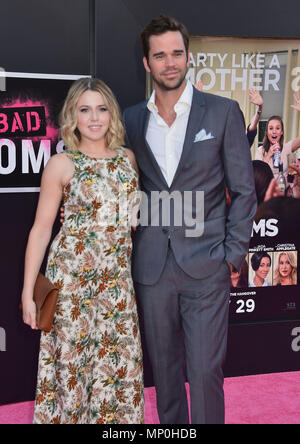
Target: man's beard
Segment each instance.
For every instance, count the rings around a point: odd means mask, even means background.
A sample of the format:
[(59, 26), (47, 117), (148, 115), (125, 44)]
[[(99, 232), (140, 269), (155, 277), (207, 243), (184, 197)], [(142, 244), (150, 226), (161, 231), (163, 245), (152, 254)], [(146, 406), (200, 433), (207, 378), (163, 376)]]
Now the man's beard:
[(175, 90), (181, 87), (181, 86), (185, 80), (187, 69), (186, 70), (182, 75), (181, 75), (176, 84), (169, 84), (160, 78), (159, 79), (152, 74), (153, 82), (162, 90), (166, 91), (170, 91)]

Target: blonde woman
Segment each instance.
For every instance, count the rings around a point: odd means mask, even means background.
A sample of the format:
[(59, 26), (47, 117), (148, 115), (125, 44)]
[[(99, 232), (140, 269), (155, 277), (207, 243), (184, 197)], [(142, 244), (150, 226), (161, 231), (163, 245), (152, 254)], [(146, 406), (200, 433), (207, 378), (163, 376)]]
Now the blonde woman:
[(296, 261), (295, 252), (287, 251), (279, 254), (278, 259), (277, 266), (274, 272), (274, 285), (297, 285), (297, 265)]
[(64, 222), (49, 251), (46, 275), (60, 290), (52, 331), (41, 335), (39, 365), (34, 418), (34, 423), (108, 423), (143, 423), (143, 393), (142, 356), (137, 314), (130, 266), (131, 240), (130, 214), (121, 211), (119, 202), (137, 191), (138, 177), (133, 153), (122, 147), (124, 133), (117, 102), (109, 88), (101, 80), (85, 78), (74, 82), (67, 96), (61, 115), (61, 132), (67, 151), (54, 156), (49, 160), (42, 176), (40, 196), (35, 221), (30, 233), (26, 252), (24, 285), (22, 295), (24, 322), (36, 330), (36, 309), (33, 299), (33, 287), (49, 241), (53, 224), (62, 198), (65, 212)]

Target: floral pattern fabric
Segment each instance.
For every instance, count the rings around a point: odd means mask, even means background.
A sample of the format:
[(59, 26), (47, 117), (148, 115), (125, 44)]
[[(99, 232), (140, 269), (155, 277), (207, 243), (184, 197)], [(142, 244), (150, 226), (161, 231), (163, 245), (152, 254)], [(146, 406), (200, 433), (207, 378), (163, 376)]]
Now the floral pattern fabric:
[(131, 218), (132, 207), (130, 199), (138, 190), (138, 178), (124, 149), (119, 147), (116, 157), (109, 159), (96, 159), (79, 152), (66, 152), (74, 165), (74, 175), (64, 190), (65, 219), (60, 231), (52, 243), (49, 253), (46, 275), (60, 290), (52, 331), (41, 335), (38, 378), (35, 404), (34, 423), (109, 424), (143, 423), (144, 410), (142, 354), (135, 297), (131, 275)]

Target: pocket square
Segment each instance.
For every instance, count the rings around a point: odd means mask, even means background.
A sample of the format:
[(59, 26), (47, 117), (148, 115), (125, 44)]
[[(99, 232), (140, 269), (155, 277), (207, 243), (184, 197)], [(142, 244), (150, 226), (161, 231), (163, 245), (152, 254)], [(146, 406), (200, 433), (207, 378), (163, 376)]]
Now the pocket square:
[(214, 137), (210, 132), (207, 134), (205, 129), (201, 129), (196, 135), (195, 138), (194, 143), (205, 140), (213, 139)]

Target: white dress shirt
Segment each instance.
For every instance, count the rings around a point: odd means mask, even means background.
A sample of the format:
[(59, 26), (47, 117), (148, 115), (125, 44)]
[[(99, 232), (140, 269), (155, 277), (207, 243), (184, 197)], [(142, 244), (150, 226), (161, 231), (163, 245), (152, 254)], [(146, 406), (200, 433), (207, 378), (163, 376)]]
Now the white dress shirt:
[(148, 102), (147, 106), (150, 111), (150, 116), (146, 136), (147, 142), (151, 149), (156, 160), (169, 187), (171, 186), (173, 179), (179, 163), (182, 152), (193, 95), (193, 88), (191, 83), (188, 80), (186, 86), (174, 109), (176, 114), (176, 118), (170, 128), (158, 113), (158, 109), (155, 103), (155, 92), (154, 90)]

